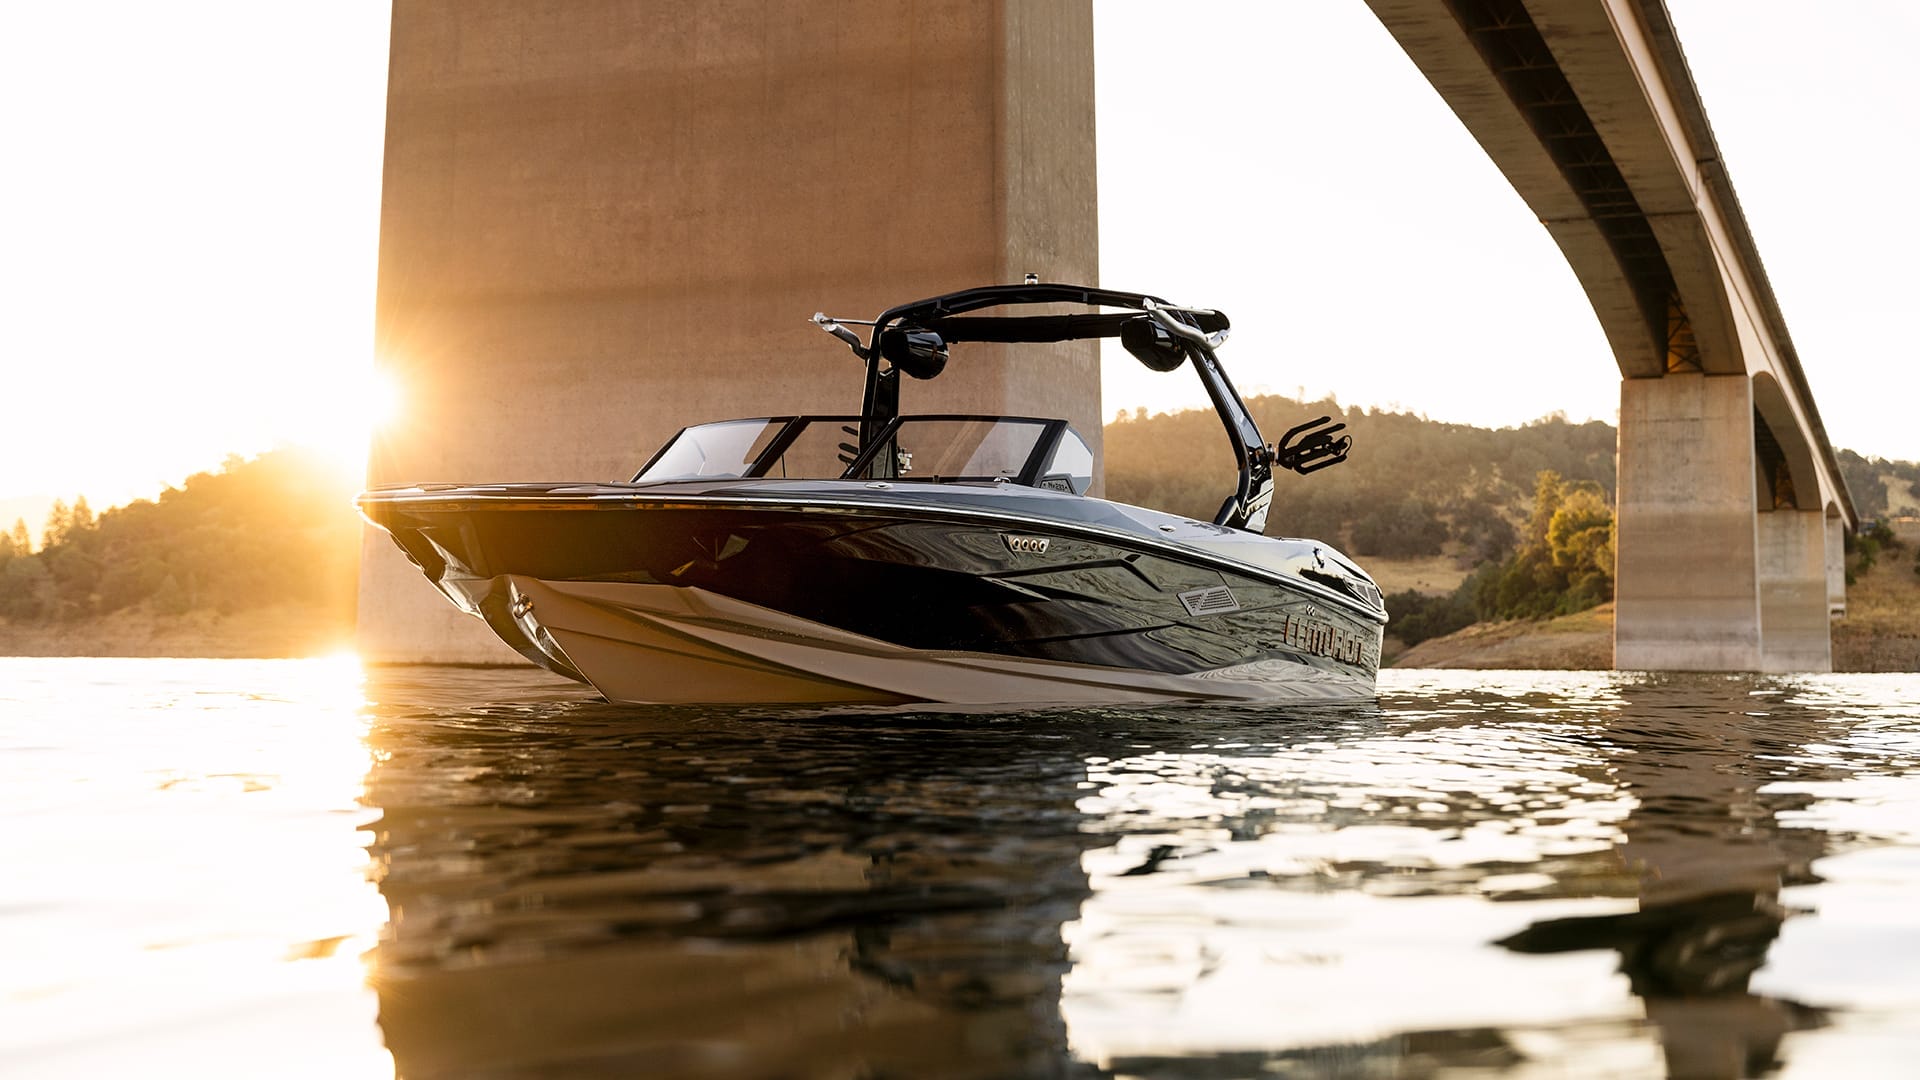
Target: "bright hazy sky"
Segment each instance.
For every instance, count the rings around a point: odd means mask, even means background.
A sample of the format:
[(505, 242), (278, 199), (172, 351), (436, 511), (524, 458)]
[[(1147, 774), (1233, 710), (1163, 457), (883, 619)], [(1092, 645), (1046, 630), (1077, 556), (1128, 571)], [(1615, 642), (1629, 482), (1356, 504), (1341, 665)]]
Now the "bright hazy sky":
[[(322, 447), (356, 471), (367, 436), (387, 26), (385, 3), (13, 4), (0, 19), (7, 197), (0, 201), (0, 369), (7, 411), (0, 432), (0, 526), (31, 510), (15, 497), (86, 494), (97, 508), (153, 493), (232, 454), (294, 441)], [(1243, 391), (1334, 393), (1342, 403), (1404, 407), (1440, 419), (1509, 426), (1555, 411), (1613, 420), (1618, 373), (1587, 302), (1555, 245), (1360, 0), (1182, 4), (1096, 0), (1103, 282), (1229, 311), (1236, 333), (1223, 354)], [(1906, 187), (1920, 171), (1919, 7), (1902, 0), (1840, 0), (1814, 8), (1784, 0), (1669, 0), (1669, 7), (1827, 427), (1837, 445), (1876, 455), (1920, 460), (1913, 316), (1920, 226)], [(1125, 360), (1108, 363), (1104, 411), (1203, 404), (1196, 384), (1149, 375)]]

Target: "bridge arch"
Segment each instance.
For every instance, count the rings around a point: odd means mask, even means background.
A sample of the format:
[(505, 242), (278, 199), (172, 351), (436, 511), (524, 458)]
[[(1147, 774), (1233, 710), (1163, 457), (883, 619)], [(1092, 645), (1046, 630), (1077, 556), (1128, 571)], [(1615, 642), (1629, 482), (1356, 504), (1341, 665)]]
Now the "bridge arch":
[(1784, 388), (1770, 372), (1761, 371), (1752, 376), (1755, 425), (1756, 508), (1762, 512), (1773, 510), (1817, 510), (1825, 504), (1838, 512), (1838, 503), (1825, 497), (1814, 459), (1815, 452), (1790, 404)]
[(1694, 670), (1824, 671), (1830, 667), (1828, 614), (1836, 602), (1835, 551), (1856, 513), (1662, 0), (1365, 0), (1554, 238), (1586, 290), (1621, 372), (1616, 563), (1615, 666)]

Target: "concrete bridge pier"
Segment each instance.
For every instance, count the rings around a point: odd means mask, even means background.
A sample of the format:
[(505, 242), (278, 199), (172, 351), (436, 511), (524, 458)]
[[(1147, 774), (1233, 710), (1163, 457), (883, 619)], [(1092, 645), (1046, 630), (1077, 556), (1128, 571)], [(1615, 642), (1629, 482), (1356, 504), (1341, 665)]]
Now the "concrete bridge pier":
[(1794, 506), (1791, 485), (1777, 479), (1785, 460), (1771, 461), (1762, 448), (1772, 436), (1756, 407), (1753, 382), (1748, 376), (1692, 372), (1623, 380), (1620, 422), (1617, 529), (1615, 666), (1622, 669), (1781, 672), (1831, 670), (1829, 619), (1835, 596), (1845, 605), (1839, 518)]
[(1650, 670), (1760, 670), (1762, 640), (1756, 527), (1753, 405), (1747, 377), (1685, 373), (1656, 378), (1629, 378), (1622, 381), (1617, 488), (1615, 668)]
[(1827, 585), (1827, 599), (1829, 618), (1843, 616), (1847, 611), (1846, 594), (1844, 537), (1846, 530), (1846, 524), (1837, 506), (1828, 506), (1824, 515), (1825, 539), (1825, 566)]
[(1822, 512), (1780, 508), (1757, 514), (1761, 624), (1761, 670), (1767, 672), (1826, 672), (1832, 669), (1826, 550), (1827, 537), (1826, 520)]

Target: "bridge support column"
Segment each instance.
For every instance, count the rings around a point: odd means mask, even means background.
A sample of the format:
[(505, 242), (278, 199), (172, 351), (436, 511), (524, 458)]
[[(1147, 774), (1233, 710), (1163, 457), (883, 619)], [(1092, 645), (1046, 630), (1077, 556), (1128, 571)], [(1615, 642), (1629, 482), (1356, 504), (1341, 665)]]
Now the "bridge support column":
[(1691, 373), (1623, 380), (1619, 431), (1616, 588), (1615, 668), (1628, 669), (1716, 671), (1754, 671), (1762, 669), (1760, 582), (1757, 541), (1753, 404), (1749, 378)]
[(1827, 522), (1822, 512), (1781, 509), (1759, 513), (1757, 523), (1762, 633), (1762, 670), (1769, 672), (1830, 672), (1829, 590), (1826, 562)]
[[(943, 0), (908, 5), (875, 0), (812, 4), (666, 4), (635, 0), (476, 4), (457, 0), (394, 3), (375, 325), (379, 366), (398, 386), (407, 414), (374, 440), (368, 483), (625, 480), (680, 426), (735, 417), (860, 411), (861, 365), (807, 320), (814, 311), (865, 319), (898, 302), (1037, 274), (1044, 280), (1093, 283), (1097, 270), (1091, 3)], [(370, 661), (520, 663), (478, 620), (458, 614), (382, 534), (368, 533), (360, 567), (359, 652)], [(1068, 342), (1007, 358), (988, 345), (930, 387), (908, 389), (907, 409), (1063, 416), (1100, 449), (1099, 362), (1094, 342)]]
[(1846, 612), (1845, 544), (1845, 524), (1836, 511), (1830, 510), (1825, 517), (1825, 564), (1829, 618), (1843, 616)]

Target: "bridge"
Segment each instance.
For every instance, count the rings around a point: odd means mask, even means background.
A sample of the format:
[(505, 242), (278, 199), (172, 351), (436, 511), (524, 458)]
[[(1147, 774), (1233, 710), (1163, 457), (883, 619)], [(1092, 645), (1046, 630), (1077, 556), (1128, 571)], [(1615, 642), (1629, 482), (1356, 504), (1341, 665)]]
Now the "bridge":
[[(827, 301), (853, 313), (1036, 270), (1057, 281), (1096, 278), (1091, 7), (1085, 2), (843, 0), (807, 6), (655, 5), (629, 0), (580, 0), (564, 8), (397, 0), (394, 9), (376, 327), (381, 362), (412, 403), (409, 425), (375, 437), (369, 482), (620, 477), (685, 421), (735, 415), (855, 411), (858, 377), (802, 318)], [(1828, 671), (1830, 615), (1845, 609), (1841, 538), (1858, 520), (1661, 0), (1367, 0), (1555, 238), (1590, 298), (1622, 371), (1615, 667), (1668, 670)], [(370, 535), (362, 557), (361, 652), (374, 661), (506, 662), (514, 656), (423, 584), (382, 536)], [(1066, 343), (1056, 355), (955, 372), (942, 381), (956, 408), (1063, 415), (1095, 441), (1100, 430), (1098, 360), (1089, 343)]]
[(1367, 0), (1370, 6), (1548, 229), (1588, 294), (1622, 372), (1618, 473), (1615, 667), (1639, 669), (1829, 671), (1829, 619), (1845, 607), (1842, 533), (1859, 522), (1662, 0)]

